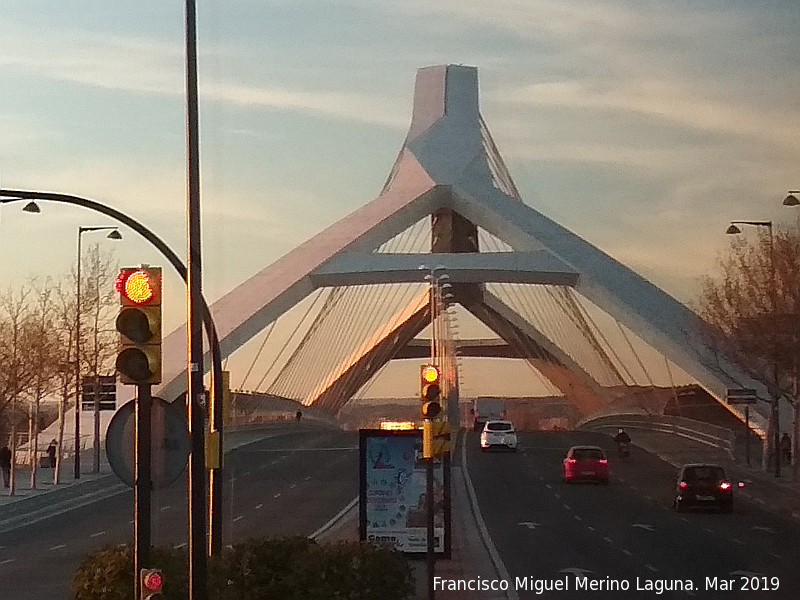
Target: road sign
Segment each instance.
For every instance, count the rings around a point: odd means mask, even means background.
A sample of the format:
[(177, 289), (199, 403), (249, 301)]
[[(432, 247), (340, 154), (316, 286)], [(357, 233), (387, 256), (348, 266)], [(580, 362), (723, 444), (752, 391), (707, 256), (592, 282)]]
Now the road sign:
[(97, 392), (99, 399), (99, 411), (112, 411), (116, 410), (116, 377), (112, 375), (110, 376), (84, 376), (81, 381), (81, 410), (90, 412), (94, 411), (95, 392)]
[(726, 394), (726, 400), (728, 404), (753, 404), (758, 401), (758, 397), (756, 394), (755, 389), (749, 388), (728, 388)]
[[(155, 396), (152, 400), (151, 419), (151, 477), (153, 489), (167, 487), (184, 473), (191, 445), (185, 414), (185, 407), (179, 403), (170, 404)], [(135, 400), (131, 400), (122, 406), (113, 417), (108, 428), (106, 440), (106, 449), (109, 463), (114, 473), (126, 484), (133, 488), (135, 481)]]

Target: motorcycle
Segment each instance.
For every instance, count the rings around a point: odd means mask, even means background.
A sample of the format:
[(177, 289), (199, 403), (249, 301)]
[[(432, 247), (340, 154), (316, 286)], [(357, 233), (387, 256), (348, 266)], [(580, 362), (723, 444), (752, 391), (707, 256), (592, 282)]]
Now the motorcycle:
[(630, 454), (629, 442), (617, 442), (617, 448), (618, 456), (623, 459), (628, 458)]

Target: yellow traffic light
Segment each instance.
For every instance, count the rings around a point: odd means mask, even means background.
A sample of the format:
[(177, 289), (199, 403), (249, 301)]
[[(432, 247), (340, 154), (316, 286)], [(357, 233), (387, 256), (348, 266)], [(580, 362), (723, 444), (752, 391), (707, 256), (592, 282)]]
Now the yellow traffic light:
[(116, 288), (120, 295), (120, 309), (116, 321), (116, 328), (120, 335), (120, 345), (116, 363), (122, 383), (137, 384), (152, 384), (161, 382), (161, 331), (162, 275), (160, 267), (123, 268), (116, 279)]

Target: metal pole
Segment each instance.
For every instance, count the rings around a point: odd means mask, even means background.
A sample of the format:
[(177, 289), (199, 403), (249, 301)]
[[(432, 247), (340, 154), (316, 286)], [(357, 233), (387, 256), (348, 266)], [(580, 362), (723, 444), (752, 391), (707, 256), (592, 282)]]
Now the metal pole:
[(426, 458), (426, 493), (427, 515), (427, 580), (428, 600), (434, 600), (435, 596), (435, 587), (434, 583), (435, 575), (435, 555), (434, 534), (435, 530), (434, 525), (434, 511), (435, 507), (434, 494), (434, 457)]
[(749, 409), (749, 404), (745, 404), (745, 427), (746, 425), (745, 434), (745, 451), (746, 463), (749, 467), (750, 463), (750, 440)]
[(774, 414), (774, 429), (773, 438), (775, 461), (775, 477), (780, 477), (781, 473), (780, 460), (780, 426), (779, 403), (780, 394), (778, 388), (779, 384), (778, 353), (778, 336), (779, 336), (777, 282), (775, 260), (773, 230), (772, 221), (765, 222), (769, 232), (771, 280), (773, 320), (773, 380), (772, 403), (771, 409)]
[(81, 393), (80, 366), (80, 344), (81, 304), (81, 243), (83, 228), (79, 226), (77, 239), (76, 298), (76, 320), (75, 357), (75, 415), (74, 434), (75, 438), (74, 447), (74, 478), (79, 479), (81, 475), (80, 456)]
[(204, 453), (204, 416), (201, 410), (201, 398), (203, 394), (203, 351), (202, 328), (201, 244), (198, 101), (197, 70), (196, 5), (195, 0), (186, 0), (186, 122), (187, 144), (187, 299), (188, 367), (187, 410), (192, 449), (189, 460), (188, 491), (189, 538), (189, 599), (194, 600), (207, 600), (207, 582), (206, 495)]
[(150, 384), (138, 384), (137, 389), (137, 397), (135, 405), (135, 468), (134, 503), (134, 564), (135, 598), (140, 598), (140, 588), (141, 584), (139, 574), (142, 568), (149, 565), (149, 554), (151, 542), (151, 492), (152, 488), (151, 473), (151, 420), (152, 392)]

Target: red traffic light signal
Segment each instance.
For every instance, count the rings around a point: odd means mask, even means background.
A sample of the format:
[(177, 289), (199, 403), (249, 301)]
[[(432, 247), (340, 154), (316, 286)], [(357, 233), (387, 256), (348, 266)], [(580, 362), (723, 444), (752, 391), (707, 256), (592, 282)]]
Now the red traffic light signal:
[(162, 273), (160, 267), (122, 268), (116, 281), (116, 288), (120, 293), (120, 309), (116, 322), (116, 328), (120, 335), (120, 348), (117, 356), (116, 365), (123, 383), (142, 384), (160, 383), (161, 379), (161, 327)]
[(140, 572), (140, 600), (147, 600), (154, 599), (161, 596), (163, 584), (163, 576), (161, 570), (157, 569), (146, 569), (142, 568)]

